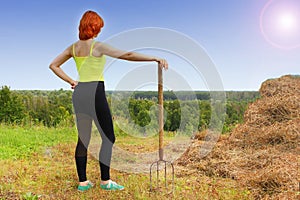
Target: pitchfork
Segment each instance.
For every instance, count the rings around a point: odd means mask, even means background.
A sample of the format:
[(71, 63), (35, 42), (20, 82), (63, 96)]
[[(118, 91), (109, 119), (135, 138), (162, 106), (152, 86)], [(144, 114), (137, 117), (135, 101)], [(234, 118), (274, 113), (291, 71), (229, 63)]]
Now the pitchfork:
[[(152, 163), (150, 167), (150, 191), (156, 190), (156, 191), (160, 189), (160, 181), (159, 177), (160, 171), (161, 170), (164, 175), (164, 184), (165, 188), (168, 188), (167, 175), (167, 165), (171, 166), (172, 183), (172, 187), (171, 194), (174, 190), (174, 167), (172, 163), (168, 161), (164, 160), (163, 155), (164, 155), (163, 148), (163, 141), (164, 131), (163, 126), (164, 128), (163, 109), (163, 81), (162, 70), (159, 66), (158, 69), (158, 94), (159, 114), (158, 118), (159, 126), (159, 151), (158, 149), (159, 156), (159, 160), (155, 162)], [(153, 178), (152, 177), (152, 168), (154, 167), (156, 171), (156, 187), (155, 189), (152, 185)]]

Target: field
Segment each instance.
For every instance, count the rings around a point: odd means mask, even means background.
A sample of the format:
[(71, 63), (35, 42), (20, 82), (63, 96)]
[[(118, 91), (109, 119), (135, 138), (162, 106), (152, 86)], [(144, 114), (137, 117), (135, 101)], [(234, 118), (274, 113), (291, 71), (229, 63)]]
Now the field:
[[(149, 173), (128, 173), (122, 172), (112, 169), (112, 179), (124, 185), (126, 190), (115, 192), (108, 192), (100, 189), (99, 171), (98, 162), (89, 155), (87, 169), (88, 177), (96, 185), (91, 190), (83, 193), (77, 191), (77, 177), (74, 159), (74, 151), (77, 137), (75, 128), (67, 128), (23, 127), (17, 127), (5, 125), (1, 125), (0, 138), (0, 152), (1, 158), (0, 163), (1, 167), (0, 176), (0, 199), (250, 199), (250, 192), (245, 189), (239, 187), (236, 181), (230, 179), (218, 178), (211, 178), (193, 173), (181, 175), (182, 166), (175, 166), (175, 187), (173, 195), (166, 192), (149, 192)], [(131, 140), (126, 136), (118, 135), (116, 144), (124, 147), (128, 144), (133, 151), (141, 146), (142, 140)], [(157, 148), (152, 141), (147, 144), (144, 148), (149, 150)]]
[[(71, 92), (57, 91), (36, 94), (31, 92), (11, 92), (7, 86), (0, 90), (0, 146), (0, 199), (192, 199), (210, 200), (219, 199), (226, 200), (261, 199), (265, 200), (300, 199), (300, 156), (300, 81), (299, 76), (286, 75), (276, 79), (269, 79), (262, 83), (258, 98), (252, 98), (250, 93), (235, 93), (225, 102), (214, 101), (210, 103), (205, 98), (204, 93), (199, 93), (201, 100), (186, 100), (181, 103), (170, 95), (164, 106), (168, 116), (164, 125), (165, 137), (165, 159), (173, 162), (175, 169), (175, 178), (173, 194), (170, 188), (171, 177), (167, 175), (169, 188), (161, 187), (150, 192), (150, 182), (149, 169), (152, 162), (158, 159), (158, 141), (155, 123), (151, 123), (151, 118), (155, 119), (155, 98), (147, 99), (147, 93), (140, 93), (138, 99), (131, 98), (129, 103), (121, 101), (113, 106), (117, 112), (114, 113), (116, 140), (112, 161), (111, 179), (125, 186), (125, 191), (107, 192), (100, 189), (99, 168), (96, 158), (100, 141), (97, 131), (93, 129), (92, 140), (89, 150), (87, 171), (88, 177), (96, 186), (83, 194), (77, 191), (77, 177), (74, 158), (77, 135), (70, 102)], [(208, 128), (211, 123), (219, 127), (220, 122), (224, 122), (221, 136), (213, 134), (213, 130)], [(226, 113), (219, 112), (223, 106), (226, 106)], [(130, 125), (129, 117), (134, 121), (134, 126)], [(183, 123), (186, 132), (180, 131)], [(162, 168), (158, 168), (159, 174), (163, 174)], [(179, 156), (170, 158), (170, 154)], [(124, 112), (129, 109), (129, 115)], [(154, 184), (156, 175), (154, 171)]]

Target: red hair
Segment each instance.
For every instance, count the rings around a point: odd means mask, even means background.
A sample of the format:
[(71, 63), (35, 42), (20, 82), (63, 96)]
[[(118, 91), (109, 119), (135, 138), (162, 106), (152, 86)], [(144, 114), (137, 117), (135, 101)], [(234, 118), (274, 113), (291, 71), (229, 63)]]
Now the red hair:
[(94, 37), (98, 35), (101, 29), (104, 25), (104, 21), (103, 20), (96, 12), (92, 11), (88, 11), (84, 13), (80, 21), (79, 30), (79, 39), (82, 40), (87, 40)]

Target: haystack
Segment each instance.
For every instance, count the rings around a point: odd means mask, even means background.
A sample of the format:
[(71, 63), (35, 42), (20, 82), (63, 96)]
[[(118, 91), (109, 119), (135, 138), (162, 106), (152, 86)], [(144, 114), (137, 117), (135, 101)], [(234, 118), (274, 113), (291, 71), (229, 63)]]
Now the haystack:
[(250, 190), (254, 199), (300, 199), (299, 193), (300, 191), (300, 100), (300, 76), (287, 75), (279, 78), (268, 80), (262, 83), (260, 90), (261, 97), (257, 100), (249, 105), (244, 115), (244, 123), (239, 125), (232, 131), (227, 139), (223, 139), (216, 144), (212, 152), (204, 158), (199, 158), (199, 149), (204, 142), (202, 136), (196, 136), (190, 147), (181, 158), (177, 160), (176, 164), (185, 166), (192, 170), (196, 170), (198, 174), (228, 178), (237, 180), (241, 185)]

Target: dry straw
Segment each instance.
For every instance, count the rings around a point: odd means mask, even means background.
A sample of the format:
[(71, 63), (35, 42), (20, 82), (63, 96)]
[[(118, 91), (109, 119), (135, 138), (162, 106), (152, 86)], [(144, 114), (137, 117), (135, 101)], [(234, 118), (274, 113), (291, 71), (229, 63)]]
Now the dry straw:
[(199, 159), (199, 149), (204, 142), (206, 133), (199, 133), (195, 138), (190, 147), (176, 163), (179, 165), (185, 166), (189, 169), (203, 175), (235, 179), (244, 187), (250, 190), (254, 199), (300, 199), (299, 193), (300, 175), (300, 76), (295, 76), (288, 75), (275, 79), (268, 80), (262, 83), (260, 90), (261, 98), (249, 105), (244, 115), (244, 123), (239, 125), (232, 131), (228, 137), (222, 136), (212, 152), (207, 157)]

